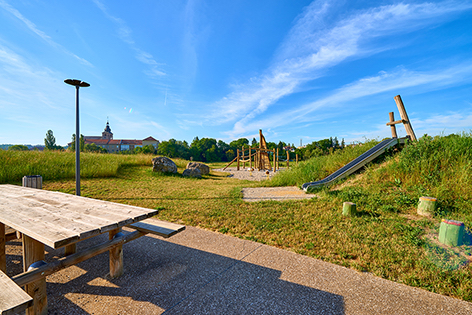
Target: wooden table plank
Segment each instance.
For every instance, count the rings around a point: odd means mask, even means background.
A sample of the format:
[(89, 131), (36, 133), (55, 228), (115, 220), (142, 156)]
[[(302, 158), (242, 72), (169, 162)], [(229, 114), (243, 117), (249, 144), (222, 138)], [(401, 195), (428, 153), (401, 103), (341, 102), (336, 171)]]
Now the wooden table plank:
[(51, 247), (56, 248), (75, 243), (80, 240), (124, 226), (158, 214), (158, 210), (154, 210), (104, 201), (62, 193), (11, 185), (0, 185), (0, 221), (25, 234)]
[(42, 200), (49, 200), (63, 203), (64, 201), (72, 202), (77, 206), (89, 208), (92, 207), (110, 213), (117, 215), (123, 215), (138, 221), (144, 219), (144, 217), (149, 217), (148, 213), (151, 211), (157, 214), (158, 210), (149, 209), (128, 205), (99, 200), (85, 197), (72, 195), (58, 192), (54, 192), (45, 190), (41, 190), (13, 185), (1, 185), (0, 195), (5, 193), (12, 192), (17, 195), (31, 195), (45, 198)]
[[(12, 196), (8, 198), (8, 202), (13, 202), (21, 206), (40, 208), (43, 213), (51, 217), (48, 221), (53, 221), (57, 220), (57, 217), (77, 223), (76, 226), (77, 227), (84, 231), (97, 229), (100, 230), (105, 229), (102, 233), (112, 229), (117, 228), (117, 223), (116, 221), (96, 216), (92, 216), (76, 211), (70, 211), (69, 207), (55, 206), (41, 198), (31, 198), (31, 196), (17, 197)], [(3, 196), (0, 196), (0, 203), (3, 198)]]
[[(116, 228), (124, 226), (147, 218), (156, 215), (159, 211), (149, 209), (133, 207), (131, 214), (128, 205), (124, 205), (70, 195), (74, 198), (65, 203), (62, 199), (68, 198), (67, 194), (54, 194), (54, 192), (49, 192), (49, 198), (35, 194), (24, 194), (20, 197), (12, 191), (9, 191), (0, 193), (0, 198), (6, 198), (12, 202), (17, 202), (28, 205), (28, 201), (40, 203), (44, 209), (49, 211), (52, 214), (57, 214), (63, 217), (67, 216), (75, 222), (84, 223), (91, 222), (101, 229), (101, 233), (107, 232)], [(120, 213), (119, 208), (126, 208), (126, 213)], [(88, 236), (80, 235), (81, 239)], [(33, 202), (30, 206), (35, 206)], [(139, 212), (135, 211), (139, 208)], [(38, 207), (41, 205), (35, 205)]]
[(64, 211), (56, 211), (47, 205), (33, 201), (28, 200), (25, 198), (10, 198), (6, 201), (3, 196), (0, 196), (0, 206), (9, 207), (9, 212), (14, 212), (28, 218), (34, 218), (42, 221), (49, 226), (49, 228), (55, 231), (68, 231), (72, 232), (80, 238), (83, 239), (96, 235), (101, 234), (100, 225), (95, 224), (94, 222), (84, 223), (73, 219), (73, 215), (68, 214)]
[[(8, 225), (24, 234), (26, 234), (35, 239), (53, 248), (58, 248), (68, 244), (80, 240), (77, 234), (64, 229), (52, 229), (51, 225), (37, 218), (25, 216), (21, 211), (17, 212), (9, 206), (8, 212), (8, 216), (3, 216), (0, 218), (0, 222)], [(0, 199), (0, 213), (2, 213), (4, 207)]]

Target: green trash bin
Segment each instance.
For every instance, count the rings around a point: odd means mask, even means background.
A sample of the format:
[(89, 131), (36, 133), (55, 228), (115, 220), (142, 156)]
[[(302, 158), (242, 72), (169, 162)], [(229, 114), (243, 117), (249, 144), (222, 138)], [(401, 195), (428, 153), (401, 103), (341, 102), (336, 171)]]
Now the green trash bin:
[(449, 220), (443, 219), (440, 226), (439, 237), (439, 242), (446, 245), (453, 246), (460, 246), (463, 244), (463, 240), (465, 229), (464, 223), (459, 221), (453, 220)]

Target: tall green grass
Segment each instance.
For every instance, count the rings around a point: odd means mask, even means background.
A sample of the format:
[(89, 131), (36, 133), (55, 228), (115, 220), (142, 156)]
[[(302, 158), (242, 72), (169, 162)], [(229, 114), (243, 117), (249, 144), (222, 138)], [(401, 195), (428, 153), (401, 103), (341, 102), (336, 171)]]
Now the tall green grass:
[[(8, 151), (0, 150), (0, 183), (15, 183), (20, 182), (22, 177), (26, 175), (41, 175), (44, 180), (70, 179), (75, 177), (75, 152), (45, 151)], [(111, 154), (81, 153), (80, 159), (81, 173), (81, 177), (87, 178), (106, 177), (116, 176), (120, 168), (126, 166), (134, 166), (151, 165), (152, 156), (143, 154), (137, 155), (121, 155)]]
[(368, 173), (366, 178), (368, 186), (374, 186), (383, 183), (384, 186), (395, 186), (399, 189), (413, 193), (418, 196), (432, 196), (438, 198), (440, 203), (440, 211), (445, 215), (453, 213), (465, 215), (470, 223), (472, 220), (472, 134), (467, 133), (433, 137), (427, 136), (420, 138), (418, 142), (409, 144), (385, 166), (374, 171)]
[(338, 150), (331, 154), (310, 159), (310, 160), (301, 162), (287, 170), (281, 172), (274, 176), (272, 180), (265, 184), (272, 186), (300, 186), (304, 183), (319, 180), (324, 178), (338, 169), (345, 165), (373, 147), (380, 142), (372, 140), (357, 146), (347, 147), (342, 150)]

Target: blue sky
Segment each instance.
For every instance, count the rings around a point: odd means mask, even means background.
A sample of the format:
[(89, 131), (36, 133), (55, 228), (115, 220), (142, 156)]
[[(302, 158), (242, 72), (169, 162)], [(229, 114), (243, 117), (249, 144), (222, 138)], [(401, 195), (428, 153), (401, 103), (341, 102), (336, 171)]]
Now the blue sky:
[[(118, 1), (96, 0), (70, 1), (48, 0), (0, 0), (0, 143), (27, 144), (43, 144), (47, 130), (52, 129), (58, 144), (65, 145), (75, 131), (75, 90), (62, 82), (69, 77), (90, 82), (90, 87), (80, 89), (80, 132), (86, 135), (101, 135), (108, 117), (115, 139), (142, 139), (151, 135), (161, 141), (173, 138), (190, 142), (195, 136), (215, 138), (228, 142), (241, 137), (252, 139), (262, 129), (268, 141), (306, 144), (316, 140), (335, 136), (348, 142), (390, 136), (390, 128), (385, 125), (391, 110), (400, 119), (393, 97), (401, 94), (417, 136), (469, 132), (472, 127), (472, 1), (295, 1), (291, 0), (225, 1)], [(400, 125), (397, 131), (401, 137), (407, 133)]]

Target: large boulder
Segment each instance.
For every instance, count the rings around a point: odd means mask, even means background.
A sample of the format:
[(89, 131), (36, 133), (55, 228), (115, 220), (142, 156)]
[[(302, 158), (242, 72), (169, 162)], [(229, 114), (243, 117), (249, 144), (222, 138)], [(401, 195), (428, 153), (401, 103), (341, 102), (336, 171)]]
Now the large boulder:
[(177, 167), (175, 163), (170, 159), (166, 157), (156, 157), (152, 159), (153, 169), (154, 172), (173, 173), (177, 173)]
[(210, 167), (202, 163), (196, 162), (189, 162), (187, 165), (186, 169), (199, 169), (201, 173), (201, 175), (208, 175), (210, 172)]
[(190, 169), (185, 169), (182, 174), (183, 177), (188, 177), (201, 178), (201, 171), (197, 168), (194, 168)]

